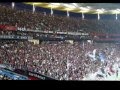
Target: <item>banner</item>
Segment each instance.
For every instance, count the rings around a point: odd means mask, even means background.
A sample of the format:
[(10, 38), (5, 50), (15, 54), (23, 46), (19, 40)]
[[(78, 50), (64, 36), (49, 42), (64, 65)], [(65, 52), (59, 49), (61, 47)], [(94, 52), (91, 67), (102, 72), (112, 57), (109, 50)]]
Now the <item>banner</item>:
[(42, 75), (32, 72), (28, 72), (28, 78), (31, 80), (40, 80), (38, 79), (42, 80), (46, 80), (46, 77)]
[(55, 31), (49, 31), (37, 30), (33, 30), (23, 27), (25, 28), (21, 27), (17, 27), (17, 30), (20, 31), (28, 31), (33, 32), (46, 33), (50, 33), (48, 34), (52, 33), (51, 34), (57, 33), (55, 34), (63, 34), (67, 35), (65, 34), (72, 35), (78, 35), (85, 36), (89, 36), (89, 33), (85, 32), (62, 32), (58, 31), (54, 32)]
[(17, 27), (8, 25), (0, 25), (0, 29), (2, 30), (6, 30), (15, 31), (17, 30)]
[(32, 39), (34, 37), (22, 36), (10, 35), (0, 35), (0, 39), (26, 39), (24, 40), (28, 39)]
[(17, 29), (17, 27), (13, 26), (5, 26), (4, 28), (5, 30), (16, 31)]
[(30, 80), (56, 80), (52, 78), (44, 75), (33, 72), (29, 71), (27, 71), (19, 69), (15, 69), (15, 71), (13, 72), (27, 76), (29, 79)]

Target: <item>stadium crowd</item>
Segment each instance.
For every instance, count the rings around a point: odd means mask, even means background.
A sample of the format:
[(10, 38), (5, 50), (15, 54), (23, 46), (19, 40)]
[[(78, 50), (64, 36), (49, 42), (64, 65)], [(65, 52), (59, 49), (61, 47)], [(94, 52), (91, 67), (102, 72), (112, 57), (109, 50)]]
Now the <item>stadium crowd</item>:
[[(104, 75), (104, 72), (106, 76), (115, 73), (117, 73), (118, 68), (120, 68), (120, 49), (119, 44), (107, 43), (85, 42), (87, 41), (81, 42), (75, 42), (71, 43), (63, 41), (59, 42), (55, 41), (56, 42), (48, 41), (46, 42), (44, 41), (39, 44), (34, 44), (31, 42), (27, 41), (5, 40), (0, 40), (0, 63), (8, 65), (14, 68), (22, 69), (27, 70), (33, 71), (41, 74), (46, 75), (59, 80), (81, 80), (85, 77), (89, 76), (90, 73), (94, 73), (100, 70)], [(85, 20), (73, 18), (68, 18), (60, 16), (50, 15), (45, 15), (39, 12), (35, 12), (34, 14), (31, 12), (23, 10), (12, 9), (10, 6), (7, 7), (1, 4), (0, 5), (0, 23), (3, 25), (12, 25), (17, 27), (21, 27), (32, 30), (54, 31), (66, 31), (79, 32), (79, 30), (84, 30), (88, 32), (92, 32), (93, 33), (95, 31), (99, 33), (118, 33), (120, 26), (120, 21), (118, 20)], [(36, 33), (35, 35), (30, 33), (28, 34), (18, 32), (8, 31), (0, 31), (0, 35), (18, 35), (25, 36), (32, 35), (36, 36)], [(44, 36), (44, 34), (40, 34), (43, 36)]]
[(109, 33), (114, 34), (112, 33), (118, 34), (118, 33), (120, 26), (120, 20), (101, 20), (93, 19), (89, 20), (85, 19), (83, 20), (80, 18), (71, 18), (73, 17), (68, 18), (64, 16), (51, 15), (49, 14), (44, 15), (43, 13), (39, 12), (32, 13), (32, 12), (25, 10), (12, 9), (11, 6), (5, 6), (2, 4), (0, 4), (0, 23), (2, 24), (6, 24), (15, 26), (20, 27), (27, 29), (34, 30), (53, 31), (65, 31), (63, 32), (67, 31), (78, 32), (82, 30), (89, 32), (93, 32), (92, 33), (96, 31), (96, 32), (101, 33)]
[[(112, 75), (110, 74), (115, 73), (115, 70), (113, 69), (114, 63), (120, 63), (119, 56), (120, 51), (119, 45), (115, 44), (111, 44), (105, 43), (104, 44), (94, 43), (93, 44), (86, 42), (84, 42), (84, 44), (80, 42), (74, 42), (73, 44), (66, 42), (60, 41), (62, 42), (43, 42), (40, 44), (35, 45), (31, 42), (25, 41), (1, 41), (0, 44), (1, 45), (0, 50), (0, 62), (15, 68), (33, 71), (38, 73), (52, 77), (59, 80), (81, 80), (85, 77), (91, 73), (95, 73), (96, 72), (100, 69), (103, 68), (105, 72), (105, 67), (107, 67), (111, 70), (106, 69), (109, 71), (109, 75)], [(106, 55), (104, 62), (98, 58), (97, 59), (97, 54), (100, 52), (104, 52), (105, 57)], [(91, 53), (91, 56), (96, 48), (96, 56), (94, 61), (94, 58), (90, 56)], [(107, 72), (106, 76), (108, 74)]]

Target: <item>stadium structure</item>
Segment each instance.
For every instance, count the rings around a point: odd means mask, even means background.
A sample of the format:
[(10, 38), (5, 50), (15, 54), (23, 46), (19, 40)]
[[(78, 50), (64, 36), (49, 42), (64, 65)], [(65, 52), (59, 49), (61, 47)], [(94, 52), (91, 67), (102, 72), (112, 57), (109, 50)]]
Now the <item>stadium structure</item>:
[(12, 2), (10, 3), (0, 3), (0, 80), (84, 80), (82, 81), (89, 80), (120, 80), (120, 30), (119, 32), (120, 26), (120, 3), (64, 3), (30, 2), (24, 2), (20, 3)]

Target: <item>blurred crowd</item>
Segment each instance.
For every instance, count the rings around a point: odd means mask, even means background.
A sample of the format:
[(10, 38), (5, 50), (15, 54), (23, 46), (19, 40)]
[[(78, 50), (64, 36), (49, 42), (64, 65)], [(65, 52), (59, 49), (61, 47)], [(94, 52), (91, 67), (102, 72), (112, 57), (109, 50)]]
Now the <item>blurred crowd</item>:
[[(48, 41), (44, 41), (39, 44), (35, 44), (31, 42), (27, 41), (5, 40), (0, 40), (0, 63), (8, 65), (14, 68), (22, 69), (31, 71), (39, 73), (60, 80), (81, 80), (88, 76), (90, 75), (88, 74), (94, 73), (100, 70), (103, 74), (106, 73), (105, 76), (110, 75), (114, 73), (117, 73), (117, 70), (120, 66), (120, 47), (119, 43), (98, 43), (90, 41), (74, 42), (72, 43), (64, 41)], [(3, 25), (10, 25), (27, 29), (34, 30), (53, 31), (74, 32), (78, 32), (82, 30), (93, 33), (95, 32), (100, 33), (119, 34), (120, 22), (119, 20), (90, 20), (67, 17), (52, 15), (47, 14), (45, 15), (39, 12), (37, 12), (33, 13), (29, 11), (13, 9), (9, 6), (7, 7), (1, 4), (0, 5), (0, 24)], [(14, 31), (0, 31), (0, 35), (10, 35), (31, 36), (35, 37), (40, 36), (45, 36), (44, 34), (27, 32), (29, 33), (25, 33)], [(56, 35), (51, 35), (52, 38)]]
[[(10, 67), (21, 69), (33, 71), (41, 74), (46, 75), (59, 80), (81, 80), (85, 77), (89, 75), (90, 73), (94, 73), (98, 71), (98, 70), (102, 68), (105, 69), (105, 67), (112, 68), (115, 62), (116, 64), (120, 63), (119, 57), (120, 52), (120, 48), (118, 44), (114, 44), (102, 43), (104, 44), (98, 43), (92, 43), (92, 44), (88, 42), (74, 42), (73, 44), (66, 42), (60, 41), (62, 42), (43, 42), (40, 44), (33, 44), (32, 42), (24, 41), (15, 41), (11, 40), (13, 41), (1, 41), (0, 44), (1, 45), (0, 50), (0, 62), (7, 65), (12, 66)], [(96, 48), (96, 53), (95, 51), (96, 57), (99, 52), (104, 52), (105, 56), (106, 56), (104, 62), (98, 58), (97, 58), (94, 60), (91, 56), (90, 58), (90, 54), (93, 55), (95, 50)]]
[(80, 18), (76, 18), (61, 16), (46, 14), (45, 16), (44, 14), (40, 12), (36, 12), (32, 13), (31, 11), (23, 10), (19, 10), (15, 8), (13, 9), (12, 10), (11, 6), (5, 6), (1, 4), (0, 7), (0, 23), (2, 24), (6, 24), (15, 26), (20, 27), (27, 29), (34, 30), (51, 31), (64, 31), (78, 32), (82, 30), (85, 31), (89, 32), (108, 33), (112, 33), (110, 34), (117, 33), (118, 35), (120, 26), (120, 20), (101, 20), (93, 19), (89, 20), (85, 19), (83, 20)]

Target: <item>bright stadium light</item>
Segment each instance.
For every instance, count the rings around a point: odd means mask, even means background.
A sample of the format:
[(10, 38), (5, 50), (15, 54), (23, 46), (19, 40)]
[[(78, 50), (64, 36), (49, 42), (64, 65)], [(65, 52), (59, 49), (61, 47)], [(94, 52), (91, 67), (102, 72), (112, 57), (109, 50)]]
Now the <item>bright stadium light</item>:
[(80, 11), (79, 12), (85, 13), (90, 11), (90, 8), (80, 7), (79, 6)]
[(87, 7), (88, 9), (92, 9), (92, 7), (88, 6)]
[(32, 3), (35, 5), (39, 5), (44, 3)]
[(72, 8), (66, 8), (64, 10), (70, 11), (75, 9)]
[(66, 7), (65, 10), (74, 10), (76, 7), (72, 5), (66, 4), (61, 4)]
[(69, 8), (77, 8), (75, 6), (67, 4), (62, 4), (65, 6)]
[(47, 7), (56, 8), (60, 6), (60, 5), (49, 4)]
[(120, 14), (120, 9), (116, 9), (114, 10), (110, 10), (108, 11), (112, 13), (110, 14)]
[(75, 7), (79, 7), (77, 3), (73, 3), (71, 4), (75, 6)]
[(101, 8), (103, 9), (99, 9), (95, 10), (97, 11), (97, 13), (101, 14), (105, 12), (105, 9)]
[(51, 3), (51, 5), (58, 5), (59, 7), (60, 3)]
[(15, 7), (15, 3), (13, 1), (12, 3), (12, 8), (14, 8)]
[(82, 10), (86, 10), (84, 11), (91, 10), (89, 8), (85, 7), (78, 7)]

